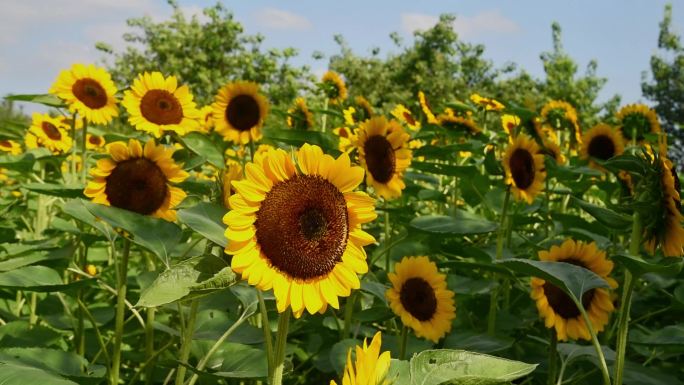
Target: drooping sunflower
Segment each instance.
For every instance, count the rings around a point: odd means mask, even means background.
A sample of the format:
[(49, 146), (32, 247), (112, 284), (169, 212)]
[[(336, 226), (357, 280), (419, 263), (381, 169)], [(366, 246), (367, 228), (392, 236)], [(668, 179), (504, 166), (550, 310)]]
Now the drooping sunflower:
[(412, 328), (418, 337), (423, 337), (436, 343), (451, 330), (452, 320), (456, 317), (454, 298), (454, 293), (447, 288), (446, 276), (438, 272), (437, 265), (424, 255), (417, 257), (405, 257), (395, 265), (395, 272), (387, 274), (393, 286), (386, 291), (386, 296), (394, 313), (401, 317), (402, 323), (406, 326)]
[(470, 100), (477, 105), (483, 108), (488, 111), (501, 111), (506, 107), (502, 103), (492, 98), (488, 98), (480, 96), (479, 94), (475, 93), (470, 96)]
[(544, 159), (536, 142), (531, 138), (524, 134), (519, 134), (509, 145), (504, 155), (503, 164), (506, 175), (506, 183), (511, 185), (512, 192), (516, 200), (524, 200), (531, 204), (538, 193), (542, 191), (546, 175), (546, 171), (544, 167)]
[(503, 114), (501, 117), (501, 122), (504, 130), (508, 135), (511, 139), (515, 134), (515, 129), (519, 126), (521, 122), (519, 117), (515, 115), (507, 114)]
[(430, 104), (429, 103), (425, 95), (422, 91), (419, 91), (418, 94), (419, 103), (423, 112), (424, 113), (429, 124), (438, 124), (438, 122)]
[(437, 118), (438, 124), (443, 127), (449, 130), (458, 131), (474, 134), (481, 132), (481, 129), (477, 125), (472, 119), (454, 115), (448, 114), (440, 114)]
[(233, 181), (243, 180), (243, 172), (242, 168), (240, 164), (235, 162), (229, 162), (226, 167), (222, 174), (222, 201), (226, 209), (230, 208), (229, 199), (235, 192), (232, 186)]
[(236, 82), (227, 84), (218, 92), (212, 107), (215, 130), (224, 137), (224, 140), (231, 141), (237, 144), (244, 144), (258, 140), (262, 137), (261, 130), (268, 112), (269, 106), (267, 99), (259, 92), (259, 87), (256, 83), (248, 82)]
[[(342, 381), (342, 385), (389, 385), (390, 383), (386, 378), (390, 365), (391, 356), (389, 350), (380, 354), (381, 346), (381, 332), (376, 332), (369, 346), (365, 338), (362, 346), (356, 346), (356, 354), (355, 361), (352, 363), (352, 348), (348, 349), (347, 360)], [(338, 385), (335, 381), (331, 380), (330, 385)]]
[(582, 159), (588, 159), (592, 167), (603, 170), (598, 164), (591, 159), (594, 158), (605, 161), (624, 152), (624, 146), (622, 137), (619, 131), (614, 130), (607, 124), (600, 123), (584, 133), (580, 150), (580, 155)]
[(104, 148), (105, 144), (106, 144), (105, 139), (101, 136), (87, 133), (86, 138), (86, 148), (89, 149), (94, 150), (98, 150)]
[(628, 138), (629, 141), (635, 141), (639, 143), (643, 142), (647, 133), (657, 133), (661, 132), (660, 124), (657, 116), (654, 110), (643, 104), (631, 104), (625, 106), (619, 110), (617, 114), (620, 130), (624, 138)]
[(341, 78), (336, 72), (332, 71), (328, 71), (321, 77), (321, 86), (325, 94), (329, 100), (331, 104), (338, 104), (344, 101), (347, 97), (347, 90), (344, 82)]
[(581, 134), (579, 128), (577, 112), (573, 106), (565, 101), (551, 100), (545, 104), (540, 112), (542, 123), (549, 126), (554, 130), (570, 130), (578, 141)]
[(129, 115), (128, 122), (138, 130), (149, 133), (158, 138), (166, 131), (175, 132), (180, 135), (199, 129), (199, 123), (200, 114), (196, 107), (193, 97), (186, 85), (178, 86), (178, 82), (175, 76), (164, 77), (160, 72), (145, 73), (135, 79), (130, 90), (125, 91), (122, 103)]
[(0, 151), (9, 153), (12, 155), (17, 155), (22, 153), (22, 149), (20, 143), (17, 142), (13, 140), (0, 140)]
[(343, 116), (347, 125), (352, 126), (364, 121), (370, 118), (374, 115), (373, 109), (368, 100), (362, 96), (358, 96), (354, 98), (356, 104), (347, 108), (343, 110)]
[(659, 245), (665, 256), (670, 257), (679, 257), (684, 255), (684, 228), (681, 226), (684, 221), (684, 217), (681, 212), (680, 182), (677, 173), (670, 160), (664, 157), (660, 157), (660, 191), (662, 191), (662, 203), (654, 224), (646, 229), (645, 234), (645, 248), (653, 254)]
[(262, 290), (273, 289), (278, 311), (283, 312), (290, 306), (296, 318), (306, 310), (311, 314), (325, 311), (328, 305), (339, 309), (338, 297), (349, 296), (352, 289), (359, 289), (360, 283), (357, 275), (368, 271), (364, 246), (374, 242), (374, 238), (361, 229), (361, 224), (375, 220), (374, 199), (363, 192), (353, 191), (362, 181), (364, 172), (361, 167), (351, 165), (348, 154), (343, 153), (336, 159), (324, 154), (320, 147), (304, 144), (296, 154), (298, 169), (288, 153), (277, 148), (263, 155), (257, 154), (254, 161), (245, 165), (245, 179), (231, 182), (236, 193), (229, 198), (231, 210), (222, 219), (227, 226), (226, 236), (229, 241), (226, 252), (233, 255), (232, 268), (251, 284)]
[[(536, 302), (537, 308), (547, 328), (555, 328), (558, 340), (579, 339), (592, 340), (586, 324), (578, 308), (569, 296), (559, 288), (542, 279), (533, 277), (531, 281), (531, 296)], [(559, 246), (553, 246), (548, 250), (543, 250), (538, 253), (540, 261), (550, 261), (563, 262), (589, 269), (608, 282), (609, 286), (614, 289), (618, 286), (616, 281), (609, 276), (613, 268), (613, 263), (606, 258), (605, 252), (599, 249), (594, 242), (588, 243), (568, 239)], [(608, 290), (603, 288), (596, 288), (585, 292), (581, 299), (582, 305), (585, 309), (594, 329), (597, 333), (604, 330), (609, 321), (610, 313), (615, 310)]]
[(415, 119), (412, 114), (410, 110), (408, 110), (403, 104), (399, 104), (392, 110), (391, 114), (397, 119), (401, 122), (405, 123), (411, 131), (417, 131), (421, 129), (421, 125), (420, 121)]
[(172, 155), (175, 149), (156, 144), (151, 138), (143, 147), (140, 142), (131, 138), (127, 144), (121, 141), (110, 143), (106, 147), (110, 157), (99, 159), (95, 167), (90, 170), (91, 179), (83, 193), (97, 203), (117, 207), (145, 215), (149, 215), (171, 221), (176, 220), (176, 212), (174, 208), (186, 197), (186, 193), (181, 189), (172, 185), (184, 181), (189, 175), (180, 166), (174, 162)]
[[(53, 118), (46, 114), (33, 113), (32, 118), (32, 124), (27, 133), (34, 135), (36, 142), (36, 146), (40, 146), (45, 147), (55, 153), (68, 152), (72, 146), (72, 140), (58, 118)], [(27, 135), (27, 148), (34, 148), (33, 143), (29, 143), (30, 140)]]
[(49, 92), (64, 100), (69, 106), (70, 112), (76, 112), (90, 122), (97, 124), (108, 124), (112, 118), (118, 116), (118, 109), (115, 96), (117, 89), (108, 72), (104, 69), (91, 65), (75, 64), (68, 70), (62, 70)]
[(333, 133), (337, 135), (339, 140), (338, 147), (339, 151), (348, 153), (354, 149), (354, 143), (356, 142), (357, 138), (356, 130), (352, 130), (351, 128), (345, 126), (341, 126), (333, 129)]
[(296, 98), (294, 106), (288, 109), (287, 124), (289, 128), (297, 129), (302, 130), (308, 130), (312, 128), (314, 123), (313, 119), (313, 115), (310, 111), (308, 107), (304, 98), (299, 97)]
[(551, 139), (543, 139), (543, 146), (541, 149), (541, 153), (550, 157), (554, 160), (557, 164), (562, 165), (566, 163), (567, 159), (563, 154), (559, 145), (555, 140)]
[(366, 179), (367, 184), (372, 185), (378, 195), (387, 199), (399, 197), (405, 187), (403, 180), (403, 172), (409, 167), (412, 157), (412, 151), (408, 148), (407, 143), (410, 137), (395, 120), (388, 121), (383, 117), (374, 117), (361, 124), (358, 129), (356, 146), (358, 150), (360, 164), (367, 170)]

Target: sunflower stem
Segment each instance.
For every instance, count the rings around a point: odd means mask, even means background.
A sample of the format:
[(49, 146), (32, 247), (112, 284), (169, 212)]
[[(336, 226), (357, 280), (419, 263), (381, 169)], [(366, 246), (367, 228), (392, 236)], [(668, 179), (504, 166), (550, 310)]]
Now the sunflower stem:
[(324, 112), (322, 117), (321, 126), (321, 130), (324, 134), (326, 132), (327, 120), (327, 114), (329, 101), (327, 97), (324, 102), (323, 110)]
[(196, 299), (192, 299), (190, 306), (190, 311), (182, 342), (179, 363), (176, 373), (175, 385), (183, 385), (187, 368), (183, 365), (188, 363), (193, 336), (196, 317), (197, 314), (199, 301)]
[(112, 354), (112, 362), (111, 375), (112, 385), (117, 385), (119, 381), (119, 376), (121, 360), (121, 349), (123, 334), (124, 319), (126, 290), (127, 290), (127, 275), (130, 250), (130, 240), (124, 237), (123, 242), (123, 249), (117, 277), (117, 298), (115, 322), (115, 327), (114, 342)]
[[(619, 314), (617, 335), (616, 350), (615, 372), (614, 377), (616, 385), (621, 385), (623, 381), (623, 376), (629, 324), (629, 318), (632, 294), (636, 281), (629, 270), (625, 269), (625, 273), (621, 303), (622, 308)], [(638, 256), (640, 251), (642, 225), (640, 216), (638, 212), (634, 212), (633, 217), (633, 223), (629, 249), (630, 255)]]
[(350, 334), (353, 311), (356, 300), (356, 291), (353, 291), (349, 297), (345, 306), (344, 323), (344, 327), (342, 333), (342, 339), (346, 338)]
[[(254, 162), (255, 154), (255, 146), (254, 141), (250, 140), (249, 143), (250, 149), (250, 153), (251, 161)], [(243, 165), (243, 170), (244, 168), (244, 163)]]
[(76, 152), (77, 144), (75, 139), (76, 137), (75, 131), (76, 131), (77, 112), (74, 112), (72, 116), (71, 126), (70, 130), (72, 141), (72, 147), (71, 156), (69, 182), (74, 183), (76, 180)]
[[(502, 211), (497, 237), (496, 251), (496, 255), (495, 257), (497, 261), (502, 259), (503, 255), (503, 251), (504, 241), (506, 237), (507, 228), (506, 224), (510, 200), (510, 186), (507, 186)], [(496, 324), (497, 303), (498, 301), (499, 287), (498, 285), (491, 291), (487, 331), (489, 335), (494, 335)], [(498, 281), (498, 276), (495, 274), (496, 281)]]
[(573, 296), (573, 300), (576, 306), (580, 311), (584, 321), (591, 336), (591, 340), (596, 352), (599, 359), (599, 367), (601, 371), (602, 376), (604, 385), (611, 385), (611, 382), (609, 373), (604, 354), (597, 337), (596, 333), (589, 317), (585, 309), (580, 300), (579, 300)]
[[(147, 362), (150, 362), (155, 357), (154, 344), (154, 325), (156, 307), (151, 307), (147, 309), (145, 328), (145, 357)], [(149, 365), (145, 371), (145, 384), (152, 384), (153, 366)], [(148, 271), (153, 272), (156, 268), (153, 258), (147, 258)]]
[(549, 349), (548, 366), (548, 372), (547, 385), (554, 385), (555, 383), (558, 364), (557, 343), (557, 336), (556, 332), (553, 327), (550, 331)]
[(257, 289), (257, 295), (259, 303), (259, 307), (261, 316), (261, 320), (264, 337), (269, 373), (274, 369), (274, 355), (272, 337), (271, 333), (270, 324), (266, 307), (262, 291)]
[(406, 325), (402, 326), (400, 342), (399, 356), (398, 360), (402, 360), (405, 358), (406, 352), (407, 343), (408, 335), (408, 329)]
[[(87, 120), (84, 120), (83, 125), (82, 139), (81, 146), (81, 163), (82, 161), (81, 168), (82, 166), (81, 175), (81, 182), (85, 185), (87, 178), (87, 152), (86, 148), (87, 138), (87, 132), (88, 124)], [(72, 158), (76, 158), (73, 155)], [(75, 137), (74, 140), (75, 143)]]
[(289, 322), (291, 311), (289, 307), (284, 312), (279, 315), (275, 352), (275, 366), (269, 382), (270, 385), (282, 385), (286, 343), (289, 325)]
[(390, 215), (387, 206), (387, 202), (385, 199), (384, 204), (384, 224), (385, 246), (386, 244), (385, 250), (386, 258), (385, 269), (386, 273), (390, 271), (391, 257), (391, 249), (389, 241), (390, 239)]

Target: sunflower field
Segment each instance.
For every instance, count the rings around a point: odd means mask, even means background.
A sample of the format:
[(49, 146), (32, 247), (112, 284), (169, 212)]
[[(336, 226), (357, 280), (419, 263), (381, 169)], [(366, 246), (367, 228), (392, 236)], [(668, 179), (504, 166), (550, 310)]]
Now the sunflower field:
[(213, 83), (214, 94), (198, 97), (180, 74), (147, 69), (122, 82), (122, 72), (87, 63), (76, 63), (56, 74), (43, 95), (10, 95), (7, 100), (40, 104), (49, 112), (0, 118), (0, 385), (138, 384), (331, 384), (342, 385), (535, 384), (670, 385), (684, 382), (684, 274), (684, 235), (680, 183), (668, 146), (672, 143), (653, 108), (642, 104), (623, 104), (611, 115), (583, 117), (570, 98), (549, 98), (537, 104), (495, 97), (496, 92), (473, 90), (463, 97), (447, 97), (420, 90), (397, 102), (375, 103), (349, 75), (329, 70), (284, 104), (273, 98), (272, 83), (235, 78)]

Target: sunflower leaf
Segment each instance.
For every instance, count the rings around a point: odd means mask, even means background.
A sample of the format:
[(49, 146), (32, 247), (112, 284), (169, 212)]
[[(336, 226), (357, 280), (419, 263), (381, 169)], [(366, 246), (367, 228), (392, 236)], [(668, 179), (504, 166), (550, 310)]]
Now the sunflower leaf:
[(621, 263), (626, 268), (636, 277), (640, 276), (647, 273), (655, 273), (668, 276), (676, 276), (681, 271), (684, 264), (684, 261), (678, 258), (665, 258), (654, 262), (646, 261), (639, 257), (625, 254), (612, 255), (612, 259)]
[(627, 215), (618, 213), (612, 210), (589, 203), (573, 196), (571, 197), (573, 201), (589, 214), (593, 216), (597, 221), (611, 229), (621, 230), (625, 230), (631, 227), (632, 223), (632, 218)]
[(66, 107), (65, 103), (59, 98), (51, 94), (22, 94), (20, 95), (10, 95), (4, 98), (7, 100), (17, 101), (21, 101), (40, 104), (51, 107), (63, 108)]
[(423, 216), (415, 218), (410, 222), (409, 226), (414, 229), (433, 234), (448, 235), (480, 234), (494, 231), (498, 228), (498, 224), (484, 219), (472, 216), (463, 216), (466, 214), (455, 217), (437, 215)]
[(205, 135), (197, 132), (190, 132), (182, 138), (183, 143), (191, 150), (198, 155), (206, 158), (208, 162), (220, 169), (225, 169), (225, 161), (221, 149)]
[(22, 185), (23, 188), (40, 194), (66, 198), (80, 198), (84, 197), (83, 192), (85, 186), (77, 184), (67, 185), (52, 183), (37, 183), (26, 183)]
[(186, 225), (213, 242), (223, 247), (227, 246), (227, 240), (224, 234), (226, 226), (223, 222), (222, 217), (226, 214), (227, 210), (221, 206), (211, 203), (202, 202), (190, 208), (179, 210), (177, 214), (179, 220)]
[(26, 266), (13, 270), (0, 273), (0, 288), (5, 288), (38, 292), (51, 292), (62, 291), (79, 286), (87, 285), (93, 279), (84, 279), (65, 284), (57, 271), (45, 266)]

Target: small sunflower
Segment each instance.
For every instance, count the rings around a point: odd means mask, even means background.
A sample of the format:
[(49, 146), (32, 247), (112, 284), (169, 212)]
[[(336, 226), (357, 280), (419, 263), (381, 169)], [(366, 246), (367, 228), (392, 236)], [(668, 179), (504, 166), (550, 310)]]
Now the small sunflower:
[(232, 186), (233, 181), (243, 180), (243, 172), (242, 168), (240, 164), (233, 162), (229, 162), (226, 166), (225, 170), (223, 171), (222, 178), (222, 201), (225, 208), (230, 209), (229, 199), (235, 192)]
[(159, 72), (146, 73), (135, 78), (130, 90), (125, 91), (122, 103), (129, 115), (128, 122), (138, 130), (149, 133), (158, 138), (166, 131), (171, 131), (183, 136), (188, 132), (198, 130), (200, 114), (196, 107), (193, 97), (186, 85), (179, 86), (175, 76), (170, 76), (166, 78)]
[[(342, 385), (389, 385), (390, 383), (386, 378), (390, 365), (390, 351), (380, 353), (381, 347), (381, 332), (376, 332), (369, 346), (365, 338), (362, 346), (356, 346), (356, 354), (355, 361), (352, 363), (352, 348), (348, 349), (347, 360), (342, 381)], [(330, 385), (338, 385), (335, 381), (331, 380)]]
[(328, 71), (321, 77), (321, 85), (325, 94), (329, 98), (330, 103), (335, 104), (339, 104), (347, 98), (347, 90), (344, 82), (341, 78), (336, 72), (332, 71)]
[(472, 134), (476, 134), (482, 131), (473, 120), (469, 118), (447, 114), (440, 114), (437, 118), (438, 124), (443, 127), (449, 130), (464, 132)]
[(394, 313), (400, 316), (403, 324), (413, 329), (418, 337), (423, 337), (436, 343), (451, 330), (452, 320), (456, 317), (454, 298), (454, 293), (447, 288), (446, 276), (438, 272), (437, 266), (425, 256), (405, 257), (395, 265), (395, 272), (387, 274), (393, 286), (386, 291), (386, 296)]
[(630, 104), (620, 109), (617, 114), (618, 124), (622, 133), (623, 137), (627, 138), (631, 141), (634, 140), (640, 143), (645, 139), (645, 134), (650, 133), (657, 133), (661, 132), (660, 124), (657, 116), (654, 110), (643, 104)]
[(367, 184), (372, 185), (378, 195), (387, 199), (399, 197), (405, 187), (403, 180), (403, 172), (411, 165), (412, 151), (406, 146), (410, 136), (400, 126), (396, 120), (387, 121), (384, 117), (373, 117), (359, 126), (356, 145), (359, 153), (359, 163), (367, 170), (366, 179)]
[(425, 95), (422, 91), (419, 91), (418, 94), (419, 103), (423, 112), (425, 115), (429, 124), (438, 124), (438, 122), (434, 113)]
[(143, 147), (140, 142), (134, 139), (130, 139), (128, 145), (124, 142), (112, 142), (106, 147), (110, 157), (98, 159), (96, 166), (89, 171), (92, 177), (83, 193), (95, 203), (114, 206), (144, 215), (150, 215), (174, 222), (177, 213), (173, 208), (177, 205), (186, 197), (186, 192), (170, 183), (180, 183), (188, 177), (188, 173), (175, 163), (172, 157), (174, 149), (155, 144), (154, 140), (149, 140)]
[[(555, 328), (558, 340), (579, 339), (592, 340), (589, 331), (580, 311), (571, 298), (560, 289), (552, 284), (534, 276), (531, 281), (531, 296), (536, 302), (537, 309), (543, 318), (547, 328)], [(604, 251), (598, 249), (594, 242), (588, 243), (568, 239), (559, 246), (553, 246), (548, 250), (539, 251), (539, 259), (543, 261), (552, 261), (568, 263), (588, 269), (592, 271), (607, 281), (611, 288), (615, 289), (618, 283), (609, 276), (613, 268), (613, 263), (607, 259)], [(596, 288), (585, 292), (581, 299), (582, 304), (585, 309), (594, 329), (597, 333), (604, 330), (609, 321), (610, 314), (615, 310), (609, 291), (603, 288)]]
[(359, 276), (368, 270), (364, 247), (376, 240), (361, 229), (361, 224), (375, 220), (374, 199), (362, 192), (353, 191), (363, 180), (364, 169), (353, 165), (345, 152), (336, 159), (324, 154), (320, 147), (304, 144), (296, 154), (298, 170), (289, 154), (279, 149), (255, 157), (255, 161), (245, 165), (245, 179), (231, 182), (236, 193), (229, 198), (231, 210), (222, 218), (227, 227), (225, 234), (229, 242), (225, 252), (233, 255), (232, 268), (251, 284), (262, 290), (273, 289), (278, 311), (283, 313), (289, 306), (297, 318), (306, 310), (311, 314), (325, 311), (328, 305), (339, 309), (338, 297), (350, 296), (351, 290), (360, 288)]
[(357, 135), (356, 130), (352, 130), (351, 128), (345, 126), (341, 126), (333, 129), (333, 133), (337, 135), (339, 140), (338, 147), (339, 151), (348, 153), (354, 149), (354, 144), (357, 139)]
[(488, 111), (501, 111), (506, 107), (502, 103), (492, 98), (483, 97), (478, 94), (473, 94), (470, 96), (470, 100), (477, 105), (484, 108)]
[(656, 246), (660, 245), (664, 255), (670, 257), (679, 257), (684, 255), (684, 228), (681, 226), (684, 221), (684, 217), (681, 212), (680, 182), (677, 174), (670, 160), (663, 157), (660, 158), (660, 180), (662, 195), (662, 209), (657, 217), (657, 223), (646, 231), (645, 240), (645, 248), (654, 254)]
[(508, 135), (511, 139), (515, 134), (515, 129), (521, 124), (521, 120), (518, 116), (509, 114), (503, 114), (501, 117), (501, 121), (503, 129)]
[(69, 106), (70, 112), (77, 112), (90, 122), (97, 124), (106, 124), (119, 114), (115, 96), (117, 89), (108, 72), (104, 69), (91, 65), (75, 64), (68, 70), (62, 70), (49, 92), (64, 100)]
[(70, 151), (72, 144), (72, 140), (69, 136), (58, 118), (53, 118), (46, 114), (34, 113), (32, 117), (32, 124), (27, 132), (35, 137), (36, 145), (33, 144), (33, 138), (26, 138), (28, 148), (33, 148), (41, 146), (47, 148), (55, 153), (66, 152)]
[(303, 130), (310, 130), (314, 125), (313, 116), (308, 107), (304, 98), (298, 97), (300, 98), (296, 98), (294, 106), (287, 110), (287, 124), (289, 128)]
[(621, 154), (625, 151), (622, 137), (619, 132), (614, 130), (607, 124), (600, 123), (584, 133), (580, 150), (581, 158), (590, 160), (590, 165), (598, 169), (602, 169), (598, 164), (590, 159), (595, 158), (604, 161)]
[(519, 134), (509, 145), (504, 155), (503, 164), (506, 175), (506, 183), (511, 185), (512, 190), (514, 197), (518, 200), (526, 200), (530, 205), (538, 193), (542, 191), (546, 175), (543, 156), (540, 153), (539, 147), (533, 139), (524, 134)]
[(65, 128), (70, 130), (73, 123), (75, 131), (76, 130), (80, 130), (82, 129), (84, 125), (85, 119), (81, 117), (77, 117), (74, 124), (73, 116), (60, 116), (59, 118), (61, 123)]
[(540, 153), (548, 156), (554, 160), (557, 164), (562, 165), (567, 162), (567, 158), (563, 154), (559, 145), (555, 140), (551, 139), (543, 139), (543, 148), (540, 149)]
[(17, 142), (12, 140), (0, 140), (0, 151), (9, 153), (12, 155), (17, 155), (22, 153), (22, 149), (20, 143)]
[(199, 119), (200, 123), (199, 127), (199, 131), (205, 133), (210, 133), (214, 126), (213, 109), (211, 105), (208, 105), (201, 108), (199, 113), (200, 117)]
[(401, 122), (405, 123), (411, 131), (416, 131), (420, 130), (421, 126), (420, 121), (415, 119), (412, 114), (410, 110), (408, 110), (403, 104), (399, 104), (392, 110), (391, 114), (397, 119)]
[(262, 137), (261, 130), (268, 112), (269, 106), (267, 99), (259, 92), (259, 87), (256, 83), (248, 82), (236, 82), (225, 85), (217, 94), (213, 106), (213, 117), (216, 131), (223, 136), (225, 140), (229, 140), (237, 144), (244, 144), (258, 140)]
[(82, 160), (82, 156), (78, 155), (71, 154), (66, 157), (66, 158), (62, 163), (60, 168), (63, 174), (67, 174), (70, 170), (71, 165), (73, 160), (73, 162), (75, 166), (75, 170), (73, 171), (80, 172), (82, 169), (83, 164)]
[(555, 100), (551, 100), (544, 105), (540, 113), (541, 116), (540, 123), (544, 128), (548, 127), (550, 131), (565, 130), (572, 132), (572, 141), (576, 143), (580, 143), (582, 134), (578, 122), (578, 116), (574, 107), (570, 104), (564, 101)]
[(343, 110), (343, 116), (347, 125), (352, 126), (369, 119), (374, 116), (373, 108), (370, 104), (365, 98), (361, 96), (357, 96), (354, 100), (355, 100), (355, 106), (351, 106)]
[(86, 138), (86, 148), (89, 149), (94, 150), (98, 150), (104, 148), (105, 144), (105, 139), (101, 136), (87, 133)]

